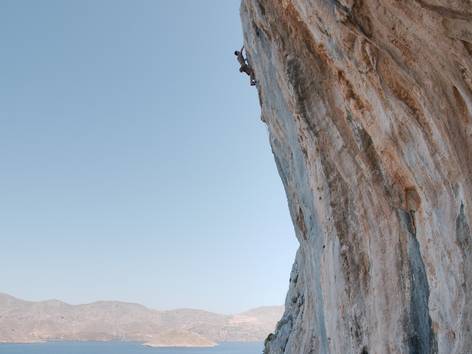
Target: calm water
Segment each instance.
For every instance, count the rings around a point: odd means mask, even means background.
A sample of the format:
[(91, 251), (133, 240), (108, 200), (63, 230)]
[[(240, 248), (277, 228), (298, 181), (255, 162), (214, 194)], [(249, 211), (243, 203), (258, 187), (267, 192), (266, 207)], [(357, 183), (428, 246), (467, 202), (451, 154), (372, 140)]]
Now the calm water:
[(29, 344), (0, 344), (0, 354), (262, 354), (263, 343), (225, 343), (213, 348), (149, 348), (137, 343), (110, 342), (106, 343), (94, 342), (55, 342), (51, 343)]

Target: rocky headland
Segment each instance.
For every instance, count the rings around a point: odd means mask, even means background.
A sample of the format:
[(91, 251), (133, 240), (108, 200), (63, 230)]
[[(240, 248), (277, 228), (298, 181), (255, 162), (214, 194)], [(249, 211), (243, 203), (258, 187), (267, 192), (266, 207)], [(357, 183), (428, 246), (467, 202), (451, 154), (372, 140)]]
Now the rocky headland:
[(253, 341), (263, 341), (267, 334), (273, 330), (278, 319), (283, 314), (283, 306), (263, 307), (234, 315), (226, 315), (191, 309), (180, 309), (165, 311), (153, 310), (138, 304), (112, 301), (104, 301), (81, 305), (72, 305), (56, 300), (37, 302), (24, 301), (5, 294), (0, 294), (0, 343), (29, 343), (51, 341), (130, 341), (141, 342), (149, 346), (210, 347), (220, 342)]

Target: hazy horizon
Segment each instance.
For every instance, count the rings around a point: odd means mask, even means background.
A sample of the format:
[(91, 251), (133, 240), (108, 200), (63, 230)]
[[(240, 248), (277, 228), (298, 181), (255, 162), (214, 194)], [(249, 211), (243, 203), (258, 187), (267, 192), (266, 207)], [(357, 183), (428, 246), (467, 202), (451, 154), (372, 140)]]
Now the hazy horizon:
[(150, 310), (161, 311), (188, 310), (200, 310), (214, 313), (222, 315), (234, 315), (248, 311), (261, 308), (268, 308), (285, 307), (284, 300), (279, 304), (266, 304), (243, 309), (237, 312), (221, 312), (211, 311), (207, 309), (203, 308), (185, 307), (187, 306), (172, 308), (158, 308), (150, 307), (138, 302), (123, 301), (119, 299), (98, 299), (83, 303), (71, 303), (58, 298), (34, 299), (21, 298), (0, 289), (0, 296), (3, 295), (12, 297), (18, 300), (23, 301), (37, 303), (52, 301), (58, 301), (67, 305), (76, 306), (91, 305), (97, 303), (119, 303), (137, 305), (143, 306)]
[(108, 0), (60, 1), (5, 0), (0, 3), (0, 40), (4, 47), (0, 59), (0, 155), (2, 163), (0, 216), (0, 268), (1, 290), (18, 298), (35, 301), (54, 298), (73, 304), (109, 299), (139, 303), (155, 309), (197, 308), (220, 313), (235, 313), (259, 306), (283, 304), (288, 287), (289, 275), (297, 246), (284, 192), (271, 152), (265, 126), (260, 120), (257, 92), (239, 72), (233, 51), (243, 45), (238, 0), (218, 1), (214, 0), (173, 2)]

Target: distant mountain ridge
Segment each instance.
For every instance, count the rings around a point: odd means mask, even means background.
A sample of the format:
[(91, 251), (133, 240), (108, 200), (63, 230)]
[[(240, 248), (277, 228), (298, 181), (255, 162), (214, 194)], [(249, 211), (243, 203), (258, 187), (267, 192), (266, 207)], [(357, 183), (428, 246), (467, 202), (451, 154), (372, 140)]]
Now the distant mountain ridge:
[(80, 305), (71, 305), (58, 300), (51, 300), (35, 302), (21, 300), (9, 295), (0, 293), (0, 343), (25, 343), (62, 340), (75, 341), (108, 341), (113, 340), (142, 342), (152, 346), (212, 346), (219, 342), (232, 341), (262, 341), (274, 329), (284, 310), (283, 306), (273, 306), (256, 308), (236, 315), (223, 315), (202, 310), (180, 309), (165, 311), (154, 310), (138, 304), (115, 301), (102, 301)]

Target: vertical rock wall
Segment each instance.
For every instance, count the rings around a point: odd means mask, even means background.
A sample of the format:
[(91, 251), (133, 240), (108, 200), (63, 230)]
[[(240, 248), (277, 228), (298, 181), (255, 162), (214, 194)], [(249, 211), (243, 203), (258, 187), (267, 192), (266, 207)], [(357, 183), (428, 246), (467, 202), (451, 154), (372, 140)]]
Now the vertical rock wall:
[(263, 121), (267, 124), (276, 164), (286, 191), (291, 215), (300, 245), (291, 277), (284, 316), (266, 342), (266, 353), (372, 353), (472, 353), (472, 0), (242, 0), (241, 14), (249, 60), (256, 73)]

